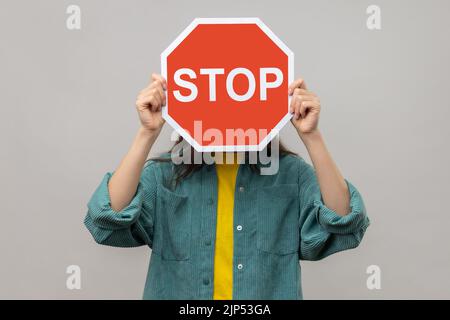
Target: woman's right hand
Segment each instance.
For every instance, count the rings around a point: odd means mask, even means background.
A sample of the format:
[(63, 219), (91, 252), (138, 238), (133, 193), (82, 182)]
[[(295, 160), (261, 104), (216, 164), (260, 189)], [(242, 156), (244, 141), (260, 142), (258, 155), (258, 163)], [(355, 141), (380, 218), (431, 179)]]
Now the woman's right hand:
[(159, 133), (159, 132), (166, 121), (162, 117), (162, 108), (166, 103), (166, 96), (165, 92), (166, 88), (166, 81), (160, 74), (152, 74), (151, 79), (151, 83), (144, 89), (139, 94), (136, 101), (136, 106), (139, 116), (142, 128), (152, 133)]

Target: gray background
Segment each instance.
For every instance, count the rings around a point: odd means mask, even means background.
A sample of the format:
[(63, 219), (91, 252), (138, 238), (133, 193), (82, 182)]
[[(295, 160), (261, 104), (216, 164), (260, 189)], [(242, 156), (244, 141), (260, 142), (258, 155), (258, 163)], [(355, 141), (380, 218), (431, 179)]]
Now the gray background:
[[(372, 223), (359, 249), (338, 254), (319, 262), (303, 263), (303, 286), (305, 299), (450, 298), (450, 251), (448, 245), (450, 215), (447, 209), (449, 196), (450, 156), (448, 145), (450, 47), (448, 40), (450, 1), (196, 1), (116, 1), (108, 0), (36, 1), (0, 0), (0, 117), (1, 169), (0, 298), (137, 298), (141, 298), (150, 254), (147, 248), (121, 249), (96, 245), (82, 224), (88, 199), (106, 172), (114, 169), (128, 149), (138, 127), (138, 120), (134, 107), (135, 96), (146, 85), (151, 71), (159, 71), (159, 53), (196, 17), (258, 16), (296, 53), (296, 75), (304, 77), (312, 90), (321, 97), (323, 111), (320, 125), (332, 154), (346, 177), (356, 185), (364, 196)], [(366, 7), (371, 4), (380, 5), (382, 15), (382, 31), (371, 31), (366, 28)], [(66, 9), (69, 4), (78, 4), (82, 11), (82, 30), (71, 31), (66, 28)], [(82, 272), (82, 290), (66, 289), (66, 267), (71, 264), (80, 265)], [(366, 267), (373, 264), (380, 266), (382, 273), (382, 290), (368, 290), (366, 286)], [(308, 157), (290, 123), (282, 132), (282, 138), (290, 148)], [(168, 149), (170, 131), (167, 125), (152, 152)]]

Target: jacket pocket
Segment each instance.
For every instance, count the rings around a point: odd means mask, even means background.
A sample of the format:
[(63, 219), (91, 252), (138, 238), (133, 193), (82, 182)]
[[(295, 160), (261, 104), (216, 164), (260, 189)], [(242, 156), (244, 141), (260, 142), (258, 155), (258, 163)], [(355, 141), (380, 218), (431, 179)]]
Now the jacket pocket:
[(258, 190), (257, 235), (257, 248), (262, 251), (280, 255), (285, 255), (298, 252), (299, 242), (299, 224), (298, 220), (299, 216), (298, 188), (298, 184), (282, 184), (277, 186), (264, 187)]
[(162, 259), (167, 260), (188, 260), (190, 256), (191, 236), (191, 214), (187, 205), (187, 197), (173, 192), (163, 186), (159, 187), (159, 193), (157, 199), (158, 222), (159, 228), (159, 233), (158, 238), (159, 242), (155, 251), (160, 253)]

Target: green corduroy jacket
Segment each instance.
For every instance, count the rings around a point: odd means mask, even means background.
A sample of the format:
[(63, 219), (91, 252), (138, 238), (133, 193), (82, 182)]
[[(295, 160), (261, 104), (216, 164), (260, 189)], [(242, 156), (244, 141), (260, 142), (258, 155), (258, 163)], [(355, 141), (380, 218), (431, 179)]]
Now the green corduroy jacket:
[[(247, 164), (241, 164), (237, 174), (234, 210), (233, 299), (302, 299), (300, 260), (318, 260), (336, 252), (357, 247), (361, 241), (369, 222), (361, 195), (351, 183), (347, 182), (350, 194), (351, 213), (341, 217), (324, 205), (315, 173), (312, 167), (299, 157), (288, 155), (281, 158), (278, 172), (273, 175), (260, 175)], [(129, 205), (119, 212), (112, 211), (107, 185), (112, 174), (108, 172), (89, 202), (85, 224), (97, 243), (121, 247), (149, 246), (152, 250), (148, 273), (143, 296), (144, 299), (212, 299), (213, 294), (217, 191), (217, 177), (214, 165), (206, 165), (175, 186), (172, 182), (173, 166), (171, 162), (150, 161), (144, 168), (135, 196)]]

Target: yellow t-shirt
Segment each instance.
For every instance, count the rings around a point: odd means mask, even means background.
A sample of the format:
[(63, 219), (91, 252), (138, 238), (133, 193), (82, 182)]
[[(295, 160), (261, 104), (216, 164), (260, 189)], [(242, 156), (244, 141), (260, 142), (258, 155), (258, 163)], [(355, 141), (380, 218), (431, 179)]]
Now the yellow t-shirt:
[(234, 164), (216, 164), (216, 168), (218, 184), (217, 219), (214, 264), (214, 289), (213, 300), (232, 300), (233, 270), (233, 219), (234, 197), (237, 172), (240, 165), (235, 162)]

